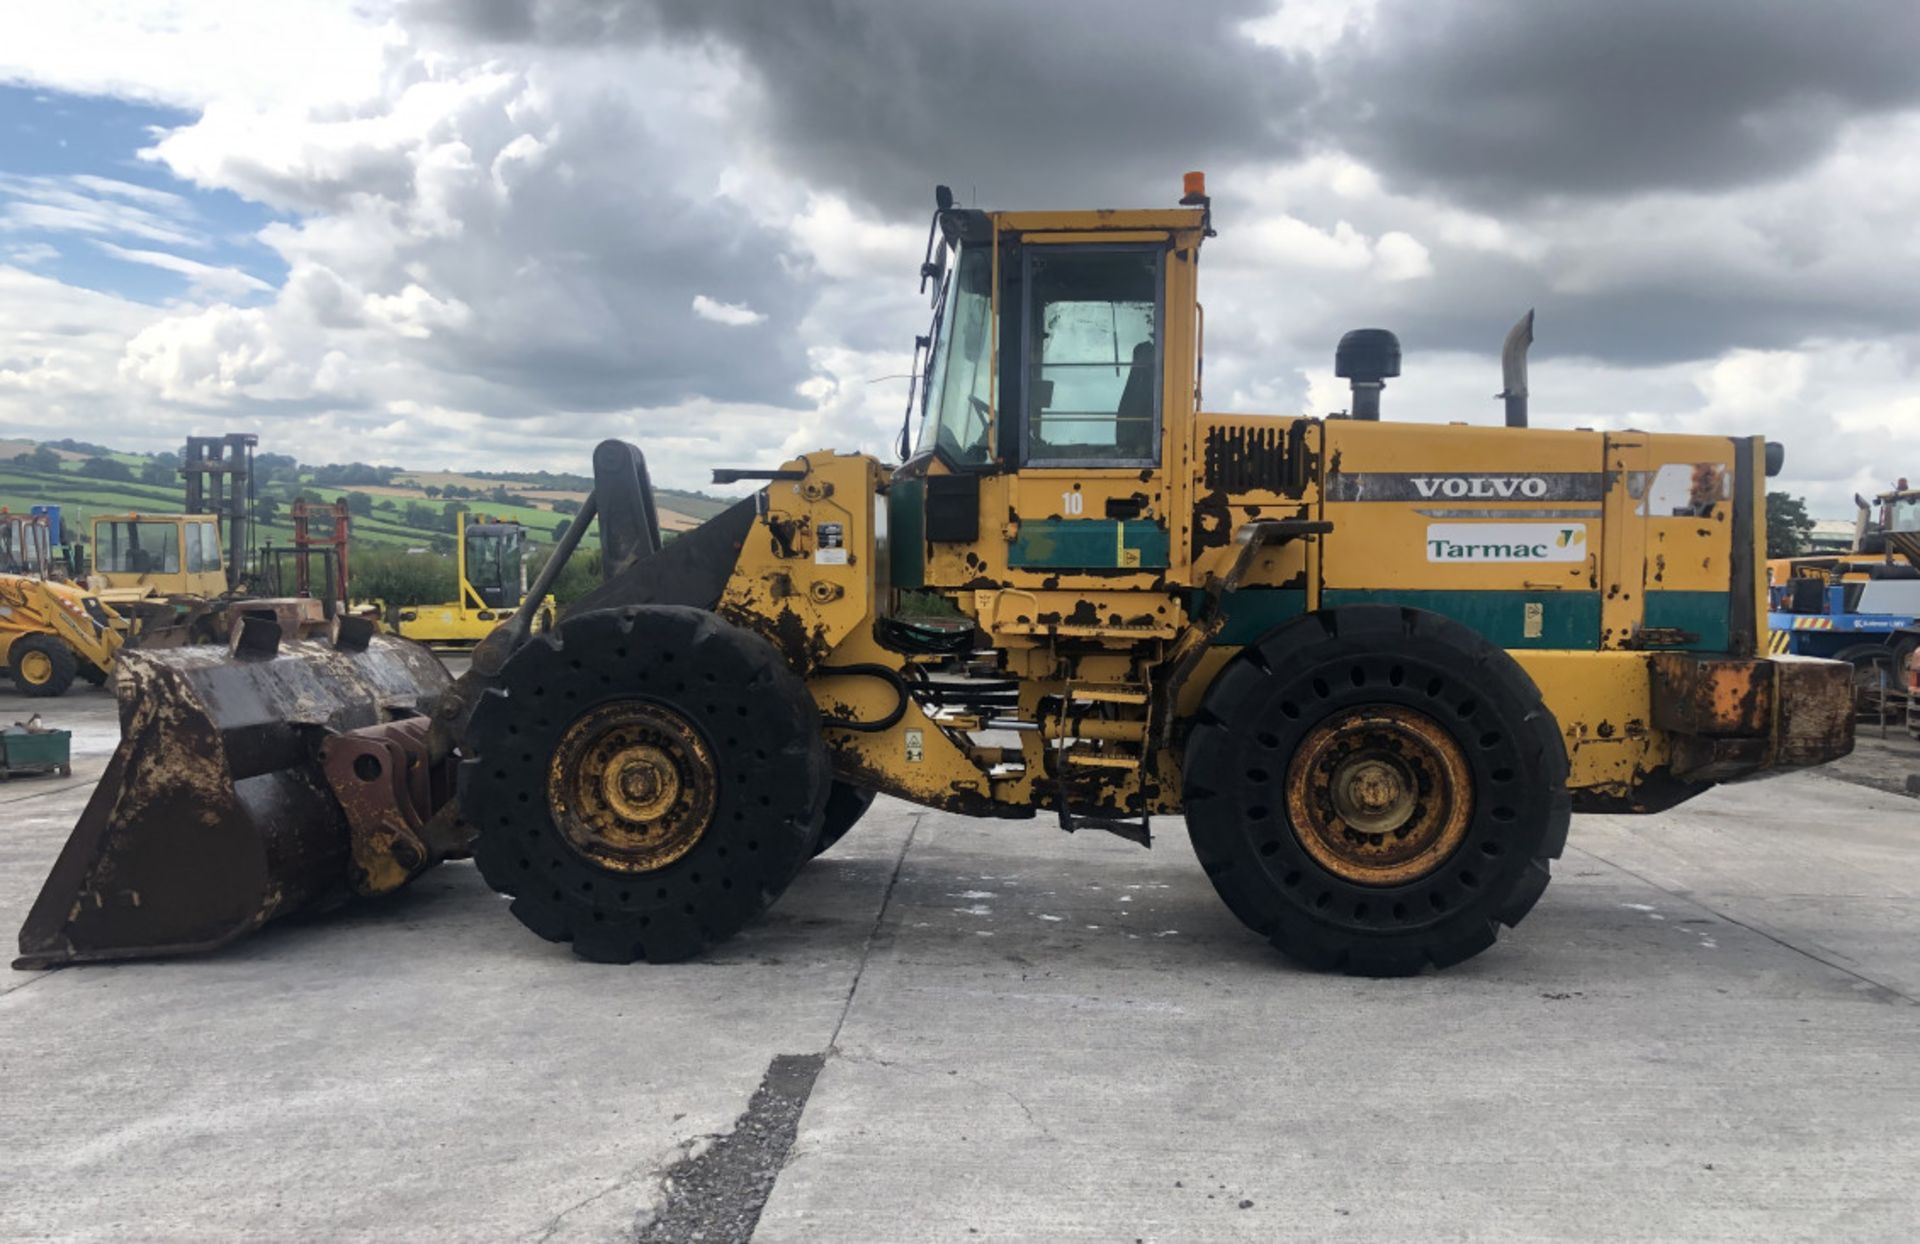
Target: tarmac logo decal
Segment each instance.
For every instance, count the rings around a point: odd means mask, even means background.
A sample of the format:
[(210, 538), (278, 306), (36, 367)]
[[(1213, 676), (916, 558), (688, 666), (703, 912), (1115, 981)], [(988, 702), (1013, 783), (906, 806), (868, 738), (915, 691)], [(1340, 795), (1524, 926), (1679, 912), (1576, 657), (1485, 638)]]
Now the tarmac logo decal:
[(1427, 561), (1438, 563), (1502, 563), (1583, 562), (1588, 555), (1585, 524), (1539, 523), (1431, 523), (1426, 530)]

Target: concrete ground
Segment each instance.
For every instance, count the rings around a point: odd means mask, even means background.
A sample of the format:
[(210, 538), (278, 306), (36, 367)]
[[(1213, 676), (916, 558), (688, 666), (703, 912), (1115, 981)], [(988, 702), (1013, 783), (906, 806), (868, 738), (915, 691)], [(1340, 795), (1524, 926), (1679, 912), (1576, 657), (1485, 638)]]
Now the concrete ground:
[[(884, 800), (842, 845), (810, 867), (765, 921), (702, 961), (668, 968), (590, 966), (524, 932), (468, 865), (444, 866), (396, 900), (272, 927), (245, 944), (199, 960), (0, 974), (0, 1239), (569, 1240), (733, 1237), (756, 1213), (758, 1240), (1192, 1239), (1912, 1239), (1920, 1206), (1920, 802), (1814, 772), (1720, 790), (1660, 818), (1579, 817), (1554, 884), (1526, 924), (1484, 955), (1439, 976), (1373, 982), (1301, 974), (1240, 928), (1215, 898), (1172, 821), (1151, 853), (1100, 835), (1063, 836), (1045, 821), (982, 826)], [(116, 739), (110, 696), (80, 688), (51, 704), (0, 693), (0, 723), (36, 709), (75, 732), (75, 777), (0, 784), (0, 924), (16, 928)], [(1920, 751), (1870, 738), (1848, 777), (1920, 768)]]

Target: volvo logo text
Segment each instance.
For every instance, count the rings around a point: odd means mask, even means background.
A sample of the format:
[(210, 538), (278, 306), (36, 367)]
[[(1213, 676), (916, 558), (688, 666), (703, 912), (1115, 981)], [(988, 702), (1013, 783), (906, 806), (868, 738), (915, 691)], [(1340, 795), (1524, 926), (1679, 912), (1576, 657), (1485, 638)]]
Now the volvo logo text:
[(1536, 499), (1546, 497), (1548, 490), (1547, 481), (1540, 477), (1451, 475), (1447, 476), (1411, 476), (1410, 480), (1422, 499), (1441, 498), (1457, 499), (1462, 498), (1497, 499), (1519, 498)]

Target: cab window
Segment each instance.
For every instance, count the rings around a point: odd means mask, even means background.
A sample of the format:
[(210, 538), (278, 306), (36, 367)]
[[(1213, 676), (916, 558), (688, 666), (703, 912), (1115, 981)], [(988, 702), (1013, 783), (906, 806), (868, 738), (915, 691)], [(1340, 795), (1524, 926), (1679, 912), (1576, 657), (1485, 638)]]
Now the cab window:
[(988, 461), (992, 407), (992, 278), (991, 251), (983, 248), (963, 248), (950, 273), (934, 334), (935, 339), (923, 393), (924, 409), (917, 450), (941, 449), (954, 463), (977, 466)]
[(1075, 246), (1028, 246), (1025, 257), (1026, 327), (1024, 347), (1026, 462), (1037, 465), (1086, 466), (1149, 466), (1158, 464), (1161, 351), (1159, 300), (1161, 251), (1155, 247)]
[(187, 568), (189, 573), (217, 572), (222, 569), (215, 526), (210, 523), (192, 523), (186, 528)]
[(180, 529), (176, 524), (134, 521), (103, 522), (98, 529), (95, 554), (98, 569), (105, 573), (147, 574), (152, 573), (172, 574), (180, 572)]

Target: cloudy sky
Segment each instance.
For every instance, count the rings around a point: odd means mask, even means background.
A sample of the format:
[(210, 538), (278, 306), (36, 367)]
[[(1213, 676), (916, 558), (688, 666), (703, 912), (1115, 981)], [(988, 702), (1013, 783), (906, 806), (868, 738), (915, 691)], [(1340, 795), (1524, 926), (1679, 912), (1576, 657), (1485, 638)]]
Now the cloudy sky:
[(900, 418), (911, 339), (927, 320), (914, 280), (935, 181), (988, 208), (1170, 205), (1185, 169), (1206, 169), (1221, 232), (1203, 256), (1210, 407), (1315, 414), (1346, 404), (1331, 375), (1332, 344), (1346, 327), (1381, 323), (1402, 336), (1406, 373), (1385, 395), (1389, 417), (1495, 421), (1500, 336), (1529, 305), (1539, 311), (1532, 386), (1536, 424), (1765, 433), (1788, 443), (1788, 485), (1826, 514), (1920, 466), (1920, 8), (1910, 0), (1363, 0), (1192, 0), (1178, 6), (1099, 0), (12, 0), (0, 10), (0, 435), (75, 436), (146, 449), (176, 447), (185, 432), (257, 429), (267, 447), (309, 460), (583, 470), (593, 441), (616, 434), (643, 444), (663, 484), (701, 486), (707, 466), (759, 464), (823, 445), (885, 452)]

